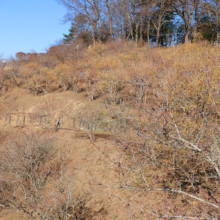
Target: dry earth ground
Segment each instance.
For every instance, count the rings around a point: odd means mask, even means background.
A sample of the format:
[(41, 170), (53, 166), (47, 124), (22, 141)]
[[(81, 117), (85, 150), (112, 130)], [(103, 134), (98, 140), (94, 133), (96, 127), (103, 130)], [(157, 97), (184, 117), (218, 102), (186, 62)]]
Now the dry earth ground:
[[(98, 148), (105, 149), (106, 154), (112, 159), (118, 160), (119, 152), (113, 142), (112, 136), (107, 132), (95, 132), (95, 146), (90, 140), (87, 132), (80, 130), (77, 124), (74, 132), (72, 129), (72, 120), (67, 117), (72, 114), (77, 117), (82, 111), (87, 115), (97, 111), (101, 111), (105, 118), (105, 111), (104, 101), (100, 98), (94, 101), (90, 102), (85, 92), (77, 94), (70, 91), (60, 93), (56, 92), (40, 96), (38, 96), (28, 93), (26, 89), (14, 88), (6, 94), (5, 100), (0, 96), (0, 121), (1, 131), (7, 136), (2, 140), (7, 142), (7, 138), (13, 138), (13, 134), (32, 129), (45, 133), (56, 139), (56, 143), (59, 148), (67, 154), (68, 168), (68, 172), (74, 173), (74, 179), (77, 190), (91, 191), (94, 193), (91, 199), (86, 205), (87, 215), (87, 219), (101, 220), (102, 219), (118, 219), (123, 220), (129, 217), (123, 214), (126, 210), (126, 204), (111, 196), (113, 194), (117, 196), (133, 200), (137, 199), (141, 202), (140, 194), (121, 190), (105, 187), (101, 187), (98, 183), (109, 185), (113, 185), (117, 184), (117, 179), (114, 166), (103, 154)], [(64, 115), (62, 128), (55, 132), (50, 130), (48, 126), (39, 125), (38, 121), (30, 123), (29, 114), (39, 113), (46, 108), (57, 120), (62, 113)], [(0, 220), (26, 219), (30, 219), (17, 211), (0, 211)], [(24, 112), (26, 116), (24, 128), (21, 120), (17, 126), (17, 119), (18, 112), (22, 115)], [(8, 118), (11, 114), (11, 124), (9, 125)], [(48, 101), (49, 105), (45, 105)]]

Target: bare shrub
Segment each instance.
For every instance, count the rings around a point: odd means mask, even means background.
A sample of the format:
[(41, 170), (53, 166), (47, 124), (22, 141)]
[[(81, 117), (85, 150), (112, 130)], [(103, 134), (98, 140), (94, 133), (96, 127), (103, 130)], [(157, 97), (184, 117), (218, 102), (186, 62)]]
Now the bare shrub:
[(64, 155), (57, 153), (58, 149), (54, 144), (54, 140), (38, 134), (34, 132), (29, 132), (17, 135), (7, 143), (1, 151), (0, 158), (0, 204), (3, 208), (22, 211), (32, 219), (66, 219), (70, 217), (74, 219), (80, 219), (83, 217), (77, 211), (77, 207), (87, 200), (80, 198), (77, 202), (74, 198), (73, 191), (74, 189), (72, 183), (73, 181), (65, 176), (65, 166)]
[[(118, 125), (115, 137), (115, 141), (120, 151), (120, 156), (118, 161), (114, 161), (114, 165), (117, 165), (116, 172), (119, 179), (119, 184), (111, 187), (130, 191), (132, 189), (134, 193), (141, 192), (147, 200), (142, 200), (143, 198), (129, 200), (128, 205), (130, 211), (133, 217), (140, 217), (134, 209), (141, 210), (142, 214), (146, 214), (147, 219), (155, 219), (160, 218), (169, 219), (174, 218), (210, 219), (217, 218), (220, 210), (219, 190), (220, 178), (219, 174), (220, 162), (218, 139), (219, 135), (218, 122), (213, 111), (218, 107), (210, 109), (209, 100), (212, 89), (201, 89), (201, 83), (199, 89), (197, 82), (191, 81), (191, 86), (187, 85), (187, 89), (183, 90), (184, 79), (189, 76), (183, 76), (180, 82), (181, 86), (169, 87), (172, 92), (172, 97), (168, 96), (165, 80), (158, 82), (155, 87), (148, 90), (144, 100), (142, 90), (138, 89), (138, 94), (130, 99), (131, 106), (133, 106), (128, 116), (121, 112), (120, 113), (115, 112), (118, 118), (124, 118), (128, 122), (126, 125), (126, 133), (123, 125)], [(119, 200), (127, 202), (128, 198), (121, 196)], [(200, 98), (198, 98), (198, 93), (193, 92), (200, 90)], [(217, 104), (217, 98), (214, 93), (215, 98)], [(181, 93), (177, 90), (181, 88)], [(160, 75), (156, 76), (159, 80)]]
[(44, 125), (45, 126), (52, 130), (56, 129), (56, 126), (59, 118), (57, 114), (57, 110), (59, 105), (59, 101), (53, 97), (47, 97), (36, 107), (33, 116), (34, 117), (33, 119), (38, 122), (41, 120)]
[(27, 59), (27, 54), (23, 52), (17, 52), (16, 55), (16, 59), (19, 61), (26, 59)]
[(93, 101), (94, 99), (96, 88), (96, 82), (97, 84), (96, 80), (94, 80), (89, 77), (88, 77), (85, 82), (84, 87), (86, 91), (90, 101)]

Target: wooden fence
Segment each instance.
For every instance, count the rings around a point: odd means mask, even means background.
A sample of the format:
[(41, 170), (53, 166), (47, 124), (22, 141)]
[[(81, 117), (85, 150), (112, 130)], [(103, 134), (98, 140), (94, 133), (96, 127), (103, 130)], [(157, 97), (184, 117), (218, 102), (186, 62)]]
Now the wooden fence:
[(93, 116), (89, 118), (87, 118), (83, 116), (75, 117), (71, 117), (66, 115), (62, 115), (55, 117), (45, 116), (41, 116), (28, 113), (12, 113), (9, 115), (5, 116), (2, 120), (4, 125), (7, 126), (23, 127), (30, 126), (36, 126), (40, 127), (44, 129), (50, 129), (54, 131), (58, 131), (60, 129), (73, 130), (83, 130), (87, 132), (91, 139), (94, 139), (94, 132), (103, 132), (112, 133), (116, 134), (117, 131), (118, 121), (114, 120), (110, 121), (103, 121), (99, 120), (99, 114)]

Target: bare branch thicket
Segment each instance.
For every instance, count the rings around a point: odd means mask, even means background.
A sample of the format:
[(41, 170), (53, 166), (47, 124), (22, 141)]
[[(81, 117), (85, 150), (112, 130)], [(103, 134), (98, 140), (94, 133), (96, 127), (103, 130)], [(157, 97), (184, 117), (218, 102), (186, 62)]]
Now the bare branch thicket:
[(99, 79), (99, 88), (106, 97), (109, 103), (112, 104), (118, 104), (120, 99), (120, 94), (121, 90), (125, 87), (125, 83), (123, 79), (124, 78), (119, 77), (117, 78), (110, 72), (106, 72), (108, 73), (102, 74), (100, 81)]
[[(58, 103), (59, 103), (58, 100), (50, 97), (48, 97), (41, 103), (36, 107), (36, 109), (32, 115), (32, 119), (34, 119), (38, 121), (39, 122), (41, 122), (40, 125), (44, 125), (46, 128), (47, 126), (52, 130), (57, 130), (58, 126), (59, 119), (59, 115), (57, 115)], [(32, 123), (34, 122), (33, 120)]]
[(68, 79), (68, 80), (70, 84), (71, 86), (72, 84), (73, 92), (78, 93), (79, 89), (79, 82), (80, 82), (78, 74), (74, 72), (75, 73), (70, 74), (70, 75)]
[(82, 192), (77, 192), (77, 188), (74, 186), (73, 175), (71, 174), (66, 175), (66, 165), (65, 156), (61, 151), (60, 153), (55, 145), (55, 141), (45, 136), (41, 136), (34, 132), (29, 132), (26, 134), (24, 133), (12, 138), (1, 151), (0, 158), (0, 204), (3, 209), (16, 210), (22, 211), (24, 213), (32, 219), (39, 219), (43, 220), (52, 219), (66, 219), (70, 218), (75, 219), (82, 219), (84, 214), (83, 208), (85, 203), (90, 196)]
[(6, 91), (8, 86), (6, 85), (7, 83), (6, 82), (7, 76), (4, 70), (2, 68), (0, 71), (0, 86), (1, 94), (4, 98), (5, 97), (5, 93)]
[(220, 34), (220, 2), (217, 0), (201, 0), (201, 4), (205, 11), (208, 15), (211, 20), (215, 25), (216, 29), (215, 27), (216, 38), (219, 42)]
[(77, 0), (71, 1), (73, 0), (58, 0), (58, 2), (62, 4), (73, 14), (69, 14), (66, 16), (68, 21), (69, 20), (72, 21), (72, 17), (74, 13), (81, 14), (79, 15), (84, 15), (88, 22), (92, 30), (93, 34), (93, 40), (94, 44), (95, 42), (98, 38), (98, 28), (101, 17), (101, 15), (102, 1), (100, 0), (88, 1), (90, 0), (83, 1)]
[(94, 79), (90, 79), (90, 77), (88, 77), (85, 82), (84, 85), (84, 87), (86, 91), (90, 101), (93, 101), (95, 97), (96, 87), (97, 81)]
[[(142, 193), (143, 198), (129, 199), (127, 197), (111, 194), (127, 205), (134, 218), (140, 218), (143, 214), (148, 219), (156, 219), (161, 218), (168, 219), (172, 218), (205, 219), (217, 219), (220, 211), (220, 202), (219, 197), (220, 189), (219, 185), (220, 183), (219, 168), (220, 170), (219, 132), (218, 107), (219, 99), (218, 95), (210, 85), (208, 79), (203, 78), (203, 86), (200, 94), (193, 93), (197, 84), (197, 75), (185, 74), (180, 81), (181, 87), (175, 84), (171, 84), (164, 81), (162, 73), (158, 73), (154, 81), (144, 80), (147, 94), (143, 95), (142, 84), (134, 82), (137, 91), (137, 95), (132, 94), (129, 101), (132, 107), (129, 113), (125, 115), (125, 112), (114, 112), (119, 118), (125, 120), (127, 124), (122, 124), (123, 120), (118, 120), (117, 130), (115, 133), (115, 142), (119, 149), (120, 155), (116, 161), (109, 160), (113, 163), (119, 183), (115, 185), (100, 184), (105, 187), (120, 189)], [(189, 77), (191, 80), (190, 88), (186, 83)], [(181, 92), (173, 93), (177, 88), (181, 88)], [(137, 210), (141, 210), (141, 214), (137, 214)], [(215, 102), (211, 101), (212, 97)]]

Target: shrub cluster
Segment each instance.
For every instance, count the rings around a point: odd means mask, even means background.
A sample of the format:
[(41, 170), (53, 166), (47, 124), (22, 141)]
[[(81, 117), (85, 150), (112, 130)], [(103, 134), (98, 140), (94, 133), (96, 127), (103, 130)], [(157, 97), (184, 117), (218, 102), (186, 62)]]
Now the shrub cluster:
[[(219, 142), (220, 96), (219, 92), (220, 82), (219, 48), (201, 44), (186, 44), (179, 47), (161, 48), (138, 47), (131, 43), (117, 42), (102, 44), (98, 43), (89, 48), (77, 47), (73, 45), (61, 45), (50, 48), (46, 54), (38, 55), (23, 55), (11, 64), (8, 70), (2, 69), (1, 84), (2, 88), (9, 82), (25, 87), (31, 91), (46, 93), (55, 88), (62, 87), (64, 91), (71, 89), (75, 92), (86, 91), (90, 100), (104, 96), (109, 113), (115, 122), (114, 133), (114, 140), (120, 151), (119, 160), (115, 161), (110, 160), (116, 168), (115, 172), (120, 184), (112, 186), (105, 186), (126, 190), (133, 190), (134, 193), (141, 192), (142, 196), (138, 201), (134, 199), (126, 203), (131, 209), (135, 207), (142, 211), (138, 215), (135, 211), (132, 215), (141, 218), (145, 215), (152, 219), (164, 218), (169, 219), (175, 218), (208, 219), (218, 218), (220, 203), (219, 197), (220, 189), (220, 151)], [(124, 198), (118, 198), (122, 201), (129, 201)], [(151, 203), (152, 198), (159, 200)]]

